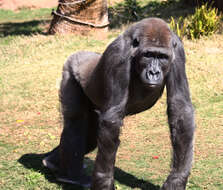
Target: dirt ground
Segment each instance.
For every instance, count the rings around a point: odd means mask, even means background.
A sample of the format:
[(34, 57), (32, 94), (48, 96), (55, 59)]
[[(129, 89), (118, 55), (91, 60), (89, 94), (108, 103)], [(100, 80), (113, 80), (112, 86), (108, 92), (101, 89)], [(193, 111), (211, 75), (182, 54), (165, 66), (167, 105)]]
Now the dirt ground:
[(0, 0), (0, 8), (4, 9), (17, 10), (23, 8), (47, 8), (56, 7), (58, 2), (58, 0)]

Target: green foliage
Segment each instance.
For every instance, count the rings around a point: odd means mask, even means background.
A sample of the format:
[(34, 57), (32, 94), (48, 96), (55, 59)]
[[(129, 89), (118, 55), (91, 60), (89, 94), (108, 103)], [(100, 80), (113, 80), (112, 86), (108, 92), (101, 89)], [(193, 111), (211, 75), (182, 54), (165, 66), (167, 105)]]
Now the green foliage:
[(195, 13), (192, 15), (185, 18), (181, 17), (176, 22), (172, 16), (171, 18), (170, 27), (177, 35), (181, 37), (186, 36), (190, 39), (196, 39), (201, 37), (202, 36), (207, 36), (211, 35), (216, 32), (219, 28), (220, 18), (218, 15), (217, 9), (210, 7), (209, 8), (207, 4), (205, 4), (200, 7), (195, 9)]
[(109, 13), (110, 27), (113, 28), (118, 26), (119, 27), (124, 23), (128, 24), (126, 23), (134, 22), (141, 19), (142, 17), (142, 9), (137, 1), (138, 0), (124, 0), (124, 1), (116, 3), (114, 6), (109, 8)]
[(140, 10), (139, 2), (138, 2), (135, 0), (125, 0), (124, 3), (124, 7), (125, 11), (127, 14), (128, 15), (132, 17), (131, 19), (132, 21), (136, 21), (138, 19), (140, 12), (141, 8)]
[(218, 17), (218, 13), (216, 8), (209, 7), (207, 6), (209, 5), (205, 4), (195, 10), (195, 14), (191, 16), (190, 21), (188, 27), (188, 37), (192, 39), (196, 38), (200, 38), (200, 36), (207, 36), (211, 35), (215, 32), (216, 32), (219, 26), (220, 18)]
[(181, 17), (177, 20), (179, 21), (175, 21), (173, 17), (171, 17), (171, 21), (169, 27), (170, 25), (171, 30), (173, 31), (181, 38), (186, 34), (186, 30), (187, 28), (186, 23), (183, 18), (184, 17)]

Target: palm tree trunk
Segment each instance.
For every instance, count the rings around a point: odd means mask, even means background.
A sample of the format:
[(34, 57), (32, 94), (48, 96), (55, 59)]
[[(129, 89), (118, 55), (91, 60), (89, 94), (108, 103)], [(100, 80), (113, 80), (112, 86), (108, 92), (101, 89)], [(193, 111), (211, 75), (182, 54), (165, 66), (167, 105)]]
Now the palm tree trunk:
[(92, 30), (106, 30), (109, 23), (108, 22), (107, 1), (105, 0), (59, 0), (57, 10), (52, 12), (53, 16), (50, 27), (49, 32), (50, 34), (59, 33), (78, 33), (85, 34)]

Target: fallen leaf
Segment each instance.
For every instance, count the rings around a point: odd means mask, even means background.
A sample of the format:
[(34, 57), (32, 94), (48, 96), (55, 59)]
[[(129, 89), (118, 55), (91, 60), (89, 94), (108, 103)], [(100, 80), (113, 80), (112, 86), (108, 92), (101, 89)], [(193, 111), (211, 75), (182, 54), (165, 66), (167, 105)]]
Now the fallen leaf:
[(24, 122), (24, 120), (18, 120), (15, 122), (20, 123)]

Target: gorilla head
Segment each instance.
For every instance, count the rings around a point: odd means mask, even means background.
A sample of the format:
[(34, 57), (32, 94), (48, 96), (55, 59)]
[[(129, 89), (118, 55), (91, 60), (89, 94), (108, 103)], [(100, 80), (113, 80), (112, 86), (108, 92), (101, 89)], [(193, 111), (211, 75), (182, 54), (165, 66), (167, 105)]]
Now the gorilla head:
[[(174, 53), (172, 50), (171, 35), (172, 35), (170, 30), (166, 23), (163, 20), (155, 18), (147, 19), (142, 23), (137, 27), (138, 23), (132, 28), (130, 29), (129, 33), (133, 33), (132, 38), (133, 36), (132, 43), (133, 51), (135, 51), (133, 59), (134, 68), (137, 73), (140, 77), (142, 82), (149, 87), (163, 86), (164, 82), (164, 78), (166, 77), (174, 57)], [(135, 26), (137, 29), (132, 31)]]

